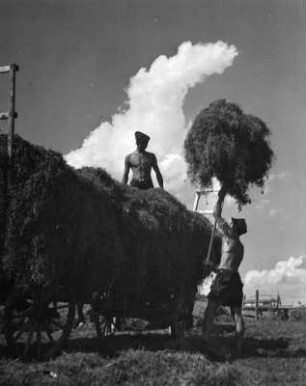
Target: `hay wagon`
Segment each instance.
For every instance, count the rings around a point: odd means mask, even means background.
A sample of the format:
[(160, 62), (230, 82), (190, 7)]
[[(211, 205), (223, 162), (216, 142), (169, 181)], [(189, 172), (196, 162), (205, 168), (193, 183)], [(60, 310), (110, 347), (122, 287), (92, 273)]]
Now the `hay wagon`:
[(105, 338), (112, 332), (115, 322), (124, 318), (137, 318), (146, 320), (156, 327), (160, 328), (171, 327), (171, 337), (176, 338), (181, 331), (184, 325), (189, 319), (193, 304), (193, 293), (177, 294), (171, 293), (163, 294), (161, 298), (157, 298), (158, 294), (151, 298), (133, 299), (130, 294), (116, 291), (106, 293), (95, 291), (91, 293), (80, 290), (76, 287), (63, 286), (59, 285), (57, 289), (48, 293), (48, 291), (40, 288), (31, 288), (30, 292), (23, 292), (11, 284), (6, 292), (2, 292), (3, 330), (9, 351), (13, 355), (25, 359), (29, 357), (35, 357), (39, 359), (46, 359), (54, 356), (61, 350), (72, 329), (75, 318), (75, 311), (77, 303), (90, 305), (90, 316), (99, 337)]
[[(181, 280), (179, 285), (174, 288), (167, 287), (167, 283), (156, 277), (156, 284), (149, 283), (141, 286), (144, 291), (140, 293), (137, 279), (130, 271), (131, 278), (125, 275), (118, 278), (119, 282), (110, 286), (95, 281), (97, 267), (90, 267), (84, 270), (82, 274), (72, 272), (68, 282), (53, 282), (51, 286), (31, 286), (24, 290), (15, 286), (13, 282), (7, 282), (2, 291), (1, 301), (3, 316), (3, 332), (9, 351), (13, 356), (25, 359), (32, 357), (39, 359), (47, 359), (57, 354), (62, 348), (70, 334), (75, 320), (77, 303), (90, 306), (90, 318), (94, 325), (97, 335), (102, 338), (107, 337), (112, 331), (116, 323), (123, 318), (131, 318), (144, 319), (156, 328), (170, 328), (172, 338), (177, 338), (184, 328), (189, 323), (194, 303), (195, 287), (186, 288), (186, 281)], [(130, 285), (126, 286), (126, 279)], [(120, 286), (121, 281), (125, 286)], [(6, 281), (2, 280), (2, 285)], [(92, 285), (88, 283), (92, 280)]]
[[(8, 347), (14, 354), (24, 358), (31, 356), (46, 358), (53, 356), (58, 352), (69, 335), (74, 322), (76, 302), (91, 305), (93, 319), (99, 336), (107, 336), (114, 318), (131, 317), (145, 319), (161, 326), (170, 326), (173, 337), (178, 334), (181, 322), (190, 316), (198, 284), (203, 279), (203, 259), (209, 243), (211, 226), (201, 215), (191, 212), (171, 195), (160, 189), (138, 190), (114, 181), (104, 170), (89, 168), (74, 170), (66, 164), (60, 154), (32, 145), (16, 136), (14, 144), (13, 165), (10, 192), (5, 189), (6, 175), (0, 173), (0, 226), (1, 230), (0, 261), (0, 296), (3, 319), (3, 330)], [(220, 243), (216, 240), (213, 257), (219, 258)], [(6, 160), (0, 150), (0, 164), (4, 165)]]

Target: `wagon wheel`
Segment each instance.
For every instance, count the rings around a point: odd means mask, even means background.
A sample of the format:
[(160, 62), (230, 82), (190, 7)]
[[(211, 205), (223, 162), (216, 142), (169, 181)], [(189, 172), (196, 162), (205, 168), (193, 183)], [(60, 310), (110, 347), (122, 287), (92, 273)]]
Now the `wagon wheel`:
[(112, 334), (115, 327), (115, 319), (114, 317), (97, 312), (95, 312), (94, 317), (94, 322), (96, 331), (98, 336), (102, 338), (104, 338)]
[(178, 317), (174, 317), (174, 318), (171, 322), (170, 327), (170, 331), (171, 339), (176, 340), (174, 339), (178, 339), (183, 335), (185, 328), (185, 324), (183, 320), (179, 320), (179, 318)]
[(111, 315), (107, 310), (112, 303), (111, 298), (110, 291), (106, 291), (100, 292), (95, 291), (92, 295), (92, 316), (96, 331), (99, 337), (104, 338), (112, 334), (115, 328), (116, 318)]
[(178, 339), (183, 335), (186, 325), (185, 320), (181, 318), (184, 304), (184, 300), (182, 299), (178, 299), (177, 302), (174, 314), (170, 324), (170, 334), (172, 339)]
[(5, 335), (9, 350), (15, 355), (23, 359), (34, 357), (38, 359), (47, 359), (57, 354), (69, 335), (72, 327), (75, 311), (75, 304), (73, 301), (59, 302), (44, 302), (38, 299), (16, 297), (13, 292), (8, 299), (5, 310)]

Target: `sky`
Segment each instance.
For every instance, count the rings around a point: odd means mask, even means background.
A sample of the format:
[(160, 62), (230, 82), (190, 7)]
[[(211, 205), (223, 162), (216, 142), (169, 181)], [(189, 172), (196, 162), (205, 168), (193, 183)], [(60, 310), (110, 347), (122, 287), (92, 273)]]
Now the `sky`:
[[(183, 144), (186, 134), (197, 114), (215, 100), (222, 98), (237, 104), (247, 113), (260, 117), (271, 130), (271, 145), (276, 157), (263, 191), (251, 190), (252, 203), (238, 212), (236, 203), (228, 197), (224, 209), (224, 216), (246, 217), (249, 232), (241, 238), (245, 246), (245, 257), (241, 266), (241, 272), (247, 297), (254, 295), (257, 288), (264, 295), (279, 295), (286, 303), (306, 302), (305, 123), (306, 118), (305, 43), (305, 3), (301, 0), (33, 0), (0, 0), (0, 66), (16, 63), (21, 67), (17, 77), (17, 92), (16, 105), (19, 116), (16, 122), (16, 132), (30, 142), (61, 152), (69, 164), (75, 167), (87, 165), (104, 168), (116, 179), (121, 180), (125, 155), (135, 148), (134, 131), (141, 130), (152, 136), (148, 150), (156, 154), (165, 182), (165, 188), (192, 210), (195, 188), (187, 178), (183, 150)], [(8, 109), (8, 76), (0, 75), (0, 113)], [(217, 198), (212, 194), (200, 202), (202, 206), (210, 207)], [(6, 132), (5, 123), (0, 121), (0, 132)]]

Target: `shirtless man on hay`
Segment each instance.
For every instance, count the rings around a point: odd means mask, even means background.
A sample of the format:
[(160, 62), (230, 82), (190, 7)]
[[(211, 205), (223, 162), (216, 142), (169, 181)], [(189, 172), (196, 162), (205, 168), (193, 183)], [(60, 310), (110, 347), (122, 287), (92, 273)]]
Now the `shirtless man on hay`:
[[(151, 177), (151, 168), (155, 171), (157, 180), (160, 187), (163, 188), (163, 179), (158, 166), (157, 161), (155, 154), (151, 153), (145, 151), (148, 145), (150, 137), (140, 131), (136, 131), (135, 136), (137, 149), (132, 153), (126, 156), (125, 161), (125, 165), (122, 183), (127, 184), (128, 180), (128, 175), (131, 168), (133, 173), (132, 178), (130, 184), (131, 186), (144, 190), (151, 188), (153, 188), (153, 183)], [(83, 312), (83, 303), (77, 303), (77, 312), (78, 318), (75, 326), (82, 327), (85, 321), (85, 318)], [(120, 330), (120, 319), (117, 319), (116, 327)]]
[(221, 216), (222, 205), (227, 191), (223, 188), (219, 192), (218, 200), (214, 210), (214, 216), (217, 222), (217, 226), (223, 236), (221, 261), (217, 270), (217, 275), (210, 292), (208, 296), (208, 304), (205, 312), (203, 326), (203, 338), (208, 342), (213, 325), (213, 321), (219, 306), (221, 305), (230, 307), (235, 322), (236, 336), (235, 334), (236, 346), (236, 357), (241, 355), (244, 332), (244, 323), (242, 315), (242, 306), (243, 294), (242, 289), (243, 285), (241, 281), (238, 269), (242, 261), (244, 253), (244, 247), (240, 240), (240, 236), (247, 232), (247, 227), (244, 219), (236, 219), (232, 218), (232, 223), (227, 223)]
[(128, 179), (128, 175), (131, 168), (133, 173), (132, 178), (130, 185), (143, 190), (153, 188), (153, 183), (151, 177), (151, 169), (155, 170), (157, 181), (160, 187), (163, 188), (163, 179), (158, 166), (157, 161), (155, 154), (146, 151), (150, 137), (140, 131), (136, 131), (135, 136), (137, 149), (132, 153), (126, 156), (125, 160), (125, 164), (123, 177), (122, 182), (127, 185)]

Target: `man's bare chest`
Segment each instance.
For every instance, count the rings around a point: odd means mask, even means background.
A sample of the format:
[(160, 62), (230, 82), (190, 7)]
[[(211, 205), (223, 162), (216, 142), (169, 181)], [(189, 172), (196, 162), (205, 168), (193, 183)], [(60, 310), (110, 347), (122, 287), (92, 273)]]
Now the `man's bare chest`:
[(152, 166), (152, 158), (149, 154), (137, 153), (136, 154), (132, 154), (130, 157), (130, 166), (134, 168), (137, 168), (142, 167), (147, 168)]

